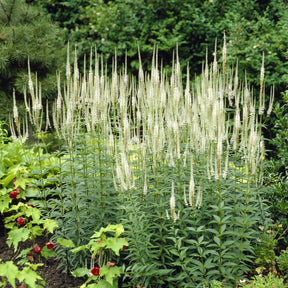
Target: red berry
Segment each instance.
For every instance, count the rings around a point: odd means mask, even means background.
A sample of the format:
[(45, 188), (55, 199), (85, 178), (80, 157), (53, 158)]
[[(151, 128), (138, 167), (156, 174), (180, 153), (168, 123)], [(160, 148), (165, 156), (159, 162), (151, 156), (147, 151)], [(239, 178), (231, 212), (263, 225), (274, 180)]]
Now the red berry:
[(42, 249), (41, 248), (38, 244), (35, 244), (33, 248), (33, 250), (36, 254), (37, 253), (41, 252)]
[(125, 249), (129, 246), (124, 245), (123, 244), (123, 249)]
[(21, 191), (21, 188), (17, 188), (14, 190), (18, 195)]
[(92, 267), (91, 273), (95, 276), (99, 276), (100, 274), (100, 268), (98, 267), (94, 267), (93, 269)]
[(34, 207), (34, 205), (29, 203), (27, 203), (27, 206), (32, 207)]
[(16, 191), (12, 191), (11, 193), (10, 191), (9, 197), (13, 199), (16, 199), (18, 194), (17, 193)]
[(17, 219), (17, 223), (21, 226), (23, 226), (25, 223), (25, 219), (21, 217), (18, 217)]
[(34, 260), (33, 256), (29, 255), (28, 258), (30, 262), (33, 262)]
[(15, 187), (16, 178), (15, 180), (14, 178), (13, 183), (13, 187)]
[(115, 265), (115, 263), (113, 262), (107, 262), (108, 267), (114, 267)]
[(47, 249), (53, 249), (55, 245), (52, 241), (48, 242), (46, 244)]
[(98, 239), (97, 244), (101, 243), (101, 240), (99, 240)]

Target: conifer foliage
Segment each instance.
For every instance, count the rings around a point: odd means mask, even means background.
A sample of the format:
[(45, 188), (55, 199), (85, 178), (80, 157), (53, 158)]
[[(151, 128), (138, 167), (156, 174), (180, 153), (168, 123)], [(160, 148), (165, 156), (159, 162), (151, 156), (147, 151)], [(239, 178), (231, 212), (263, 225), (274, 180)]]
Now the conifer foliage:
[[(0, 3), (0, 92), (1, 101), (0, 114), (0, 119), (7, 120), (8, 111), (11, 106), (13, 88), (16, 92), (16, 97), (23, 94), (23, 90), (28, 81), (27, 72), (27, 64), (29, 59), (32, 72), (37, 70), (37, 78), (42, 82), (42, 93), (45, 98), (52, 98), (56, 89), (55, 80), (55, 71), (59, 66), (59, 55), (61, 52), (59, 36), (59, 31), (56, 25), (52, 23), (48, 16), (44, 14), (40, 8), (35, 7), (29, 3), (27, 3), (23, 0), (1, 0)], [(34, 77), (36, 77), (36, 73), (33, 73)]]

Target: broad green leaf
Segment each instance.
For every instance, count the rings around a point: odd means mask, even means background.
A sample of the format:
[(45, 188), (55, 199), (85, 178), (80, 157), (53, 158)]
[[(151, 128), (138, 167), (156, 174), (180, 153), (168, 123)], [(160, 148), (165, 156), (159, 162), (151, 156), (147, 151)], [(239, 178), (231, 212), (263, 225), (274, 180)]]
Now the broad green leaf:
[(117, 256), (121, 255), (119, 254), (119, 250), (122, 249), (124, 245), (128, 246), (128, 242), (123, 238), (108, 238), (107, 241), (107, 248), (108, 248), (112, 249)]
[(5, 210), (6, 212), (9, 208), (9, 206), (11, 199), (8, 197), (3, 198), (5, 197), (3, 197), (0, 201), (0, 209), (1, 215)]
[(59, 227), (56, 221), (49, 219), (45, 219), (43, 225), (44, 229), (48, 229), (46, 230), (49, 231), (51, 233), (53, 233), (54, 228)]
[(75, 246), (75, 245), (72, 240), (69, 239), (57, 238), (57, 242), (61, 245), (67, 248), (74, 248)]
[(86, 287), (89, 288), (113, 288), (113, 287), (110, 283), (105, 280), (101, 280), (95, 285), (97, 286), (90, 287), (90, 285)]
[(120, 236), (124, 231), (123, 225), (122, 224), (118, 224), (114, 225), (109, 224), (106, 228), (101, 227), (100, 231), (96, 231), (91, 237), (92, 238), (100, 238), (102, 234), (102, 233), (107, 232), (114, 232), (116, 238)]
[(43, 280), (41, 276), (39, 275), (29, 267), (24, 267), (22, 271), (19, 272), (19, 276), (18, 278), (20, 282), (24, 282), (32, 288), (36, 288), (36, 281), (39, 280)]
[(19, 164), (18, 164), (9, 169), (8, 173), (9, 173), (5, 178), (0, 181), (5, 188), (12, 180), (16, 178), (16, 176), (23, 174), (25, 174), (29, 172), (26, 167), (24, 167)]
[(9, 193), (7, 192), (11, 190), (8, 190), (8, 189), (4, 187), (5, 188), (0, 189), (0, 196), (5, 196)]
[(34, 221), (38, 221), (40, 219), (41, 215), (41, 213), (39, 209), (31, 207), (28, 207), (25, 211), (25, 213), (27, 217), (31, 216), (32, 217)]
[(15, 279), (18, 278), (19, 273), (18, 268), (16, 265), (14, 265), (12, 261), (8, 261), (4, 263), (1, 263), (0, 266), (0, 276), (3, 277), (7, 277), (8, 280), (11, 285), (15, 288)]
[(30, 197), (38, 197), (40, 194), (40, 190), (38, 188), (32, 187), (30, 188), (29, 186), (25, 191), (25, 196), (29, 198)]
[(10, 231), (9, 230), (7, 241), (8, 242), (6, 243), (13, 244), (14, 248), (15, 253), (16, 252), (18, 247), (18, 243), (22, 241), (25, 241), (30, 238), (29, 237), (31, 233), (29, 229), (24, 227), (22, 228), (17, 229)]
[(49, 249), (45, 246), (44, 246), (41, 251), (41, 255), (46, 259), (48, 259), (50, 257), (56, 257), (57, 255), (53, 249)]
[(87, 275), (87, 269), (85, 268), (78, 268), (72, 272), (70, 273), (75, 277), (85, 277), (83, 276)]
[(31, 234), (34, 236), (41, 236), (42, 234), (42, 230), (40, 226), (38, 225), (34, 226), (31, 228)]
[[(16, 188), (19, 187), (23, 189), (26, 189), (26, 185), (30, 182), (31, 182), (31, 179), (27, 178), (17, 178), (15, 182), (15, 186)], [(25, 193), (26, 197), (27, 196), (26, 194), (26, 190)]]
[(113, 286), (113, 280), (116, 276), (120, 276), (122, 271), (121, 268), (116, 266), (112, 267), (108, 267), (108, 265), (105, 265), (101, 267), (100, 271), (100, 275), (101, 277), (105, 277), (105, 280)]

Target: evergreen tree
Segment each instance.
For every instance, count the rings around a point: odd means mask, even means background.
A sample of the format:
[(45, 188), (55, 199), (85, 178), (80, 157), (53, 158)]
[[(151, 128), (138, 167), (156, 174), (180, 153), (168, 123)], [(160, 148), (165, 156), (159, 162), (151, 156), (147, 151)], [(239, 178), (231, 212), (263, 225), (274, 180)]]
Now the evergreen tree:
[[(60, 31), (57, 27), (39, 7), (31, 5), (23, 0), (0, 0), (0, 100), (0, 120), (7, 121), (8, 115), (8, 111), (11, 111), (13, 89), (15, 89), (16, 97), (20, 99), (28, 79), (27, 75), (28, 59), (30, 63), (32, 73), (36, 78), (36, 71), (38, 80), (42, 83), (42, 95), (46, 98), (54, 98), (57, 89), (55, 81), (56, 70), (60, 69), (62, 64), (66, 62), (63, 56), (64, 46), (61, 42), (60, 37)], [(58, 61), (63, 58), (64, 61)]]

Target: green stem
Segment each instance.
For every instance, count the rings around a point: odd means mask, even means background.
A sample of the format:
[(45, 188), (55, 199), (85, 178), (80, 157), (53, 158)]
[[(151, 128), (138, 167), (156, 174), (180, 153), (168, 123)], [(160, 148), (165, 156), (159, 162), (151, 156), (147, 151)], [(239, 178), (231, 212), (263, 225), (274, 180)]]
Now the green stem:
[(100, 191), (101, 199), (100, 204), (101, 202), (101, 223), (103, 228), (105, 224), (104, 222), (105, 216), (105, 207), (104, 198), (105, 198), (103, 186), (103, 180), (102, 161), (102, 156), (101, 158), (102, 150), (100, 134), (100, 128), (98, 125), (97, 132), (97, 142), (98, 154), (99, 172)]

